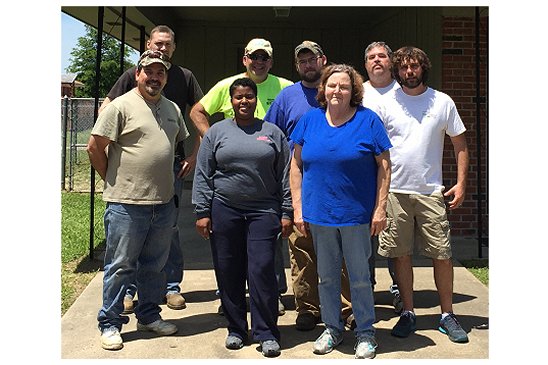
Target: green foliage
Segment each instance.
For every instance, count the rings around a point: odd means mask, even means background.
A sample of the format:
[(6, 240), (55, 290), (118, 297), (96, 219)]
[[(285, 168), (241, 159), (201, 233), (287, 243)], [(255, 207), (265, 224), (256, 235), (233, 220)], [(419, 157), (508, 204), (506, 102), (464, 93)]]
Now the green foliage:
[[(90, 26), (86, 25), (86, 34), (82, 37), (78, 38), (78, 43), (72, 51), (68, 66), (66, 71), (72, 73), (78, 73), (77, 80), (83, 83), (84, 87), (76, 89), (76, 97), (95, 97), (94, 89), (95, 87), (95, 71), (97, 40), (97, 30)], [(102, 46), (99, 87), (99, 97), (105, 97), (120, 75), (120, 42), (113, 37), (103, 32), (102, 39)], [(131, 54), (135, 52), (126, 46), (124, 54), (124, 71), (134, 65), (129, 59)]]

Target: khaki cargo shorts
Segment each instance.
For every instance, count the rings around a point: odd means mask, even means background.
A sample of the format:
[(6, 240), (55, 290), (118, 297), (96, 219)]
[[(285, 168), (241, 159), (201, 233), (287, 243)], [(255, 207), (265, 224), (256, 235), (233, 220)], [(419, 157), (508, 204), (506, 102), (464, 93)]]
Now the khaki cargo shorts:
[(378, 254), (389, 258), (413, 255), (415, 247), (420, 255), (435, 259), (448, 259), (452, 257), (450, 241), (450, 229), (443, 196), (441, 192), (436, 192), (430, 195), (393, 193), (389, 193), (387, 208), (387, 227), (379, 236), (379, 243)]

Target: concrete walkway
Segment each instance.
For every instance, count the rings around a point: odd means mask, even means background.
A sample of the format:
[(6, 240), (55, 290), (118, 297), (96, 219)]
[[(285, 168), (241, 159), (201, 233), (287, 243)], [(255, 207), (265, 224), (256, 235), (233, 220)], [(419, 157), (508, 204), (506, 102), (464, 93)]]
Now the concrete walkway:
[[(183, 240), (186, 267), (182, 287), (187, 303), (187, 309), (176, 311), (162, 306), (162, 317), (178, 326), (179, 330), (175, 335), (163, 337), (137, 331), (135, 315), (130, 315), (130, 322), (122, 328), (124, 348), (118, 351), (106, 351), (101, 348), (96, 318), (101, 301), (103, 271), (99, 272), (62, 318), (61, 355), (63, 359), (262, 359), (258, 344), (254, 343), (236, 351), (224, 349), (224, 341), (227, 333), (225, 318), (217, 314), (219, 301), (215, 294), (216, 287), (209, 244), (195, 233), (189, 190), (185, 190), (183, 198), (184, 203), (180, 216), (181, 236)], [(398, 320), (391, 305), (391, 296), (388, 290), (390, 282), (385, 260), (379, 258), (376, 273), (377, 282), (375, 294), (376, 303), (377, 359), (489, 359), (489, 330), (475, 328), (489, 322), (489, 289), (477, 280), (469, 271), (455, 262), (454, 309), (463, 327), (469, 334), (470, 342), (466, 344), (455, 344), (437, 330), (440, 312), (430, 261), (418, 258), (414, 259), (415, 301), (418, 330), (407, 339), (393, 338), (389, 332)], [(287, 313), (280, 317), (278, 322), (282, 338), (281, 342), (282, 352), (278, 359), (352, 359), (354, 354), (354, 334), (350, 331), (345, 331), (343, 343), (328, 355), (320, 356), (312, 354), (312, 344), (323, 329), (323, 325), (318, 325), (315, 330), (308, 332), (297, 331), (294, 326), (296, 316), (293, 296), (290, 288), (283, 299)], [(462, 240), (454, 243), (454, 258), (475, 258), (478, 254), (477, 243), (472, 240)], [(290, 282), (290, 272), (288, 267), (285, 271)], [(487, 257), (487, 251), (484, 247), (483, 257)]]

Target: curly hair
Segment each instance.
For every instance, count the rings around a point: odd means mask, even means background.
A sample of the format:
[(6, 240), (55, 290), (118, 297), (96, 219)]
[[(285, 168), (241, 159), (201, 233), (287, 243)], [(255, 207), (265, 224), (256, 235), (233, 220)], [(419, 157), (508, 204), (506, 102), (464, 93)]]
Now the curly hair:
[(399, 49), (393, 54), (392, 61), (392, 71), (393, 75), (397, 82), (401, 84), (401, 79), (399, 76), (399, 70), (404, 63), (416, 62), (420, 64), (422, 71), (422, 81), (425, 86), (428, 79), (429, 72), (432, 66), (430, 61), (426, 53), (420, 49), (416, 47), (406, 46)]
[(323, 70), (320, 81), (316, 98), (322, 108), (327, 108), (327, 102), (325, 95), (326, 84), (329, 77), (335, 73), (343, 72), (348, 74), (350, 78), (352, 88), (351, 95), (350, 106), (355, 107), (362, 104), (363, 96), (363, 78), (352, 66), (345, 64), (331, 64)]

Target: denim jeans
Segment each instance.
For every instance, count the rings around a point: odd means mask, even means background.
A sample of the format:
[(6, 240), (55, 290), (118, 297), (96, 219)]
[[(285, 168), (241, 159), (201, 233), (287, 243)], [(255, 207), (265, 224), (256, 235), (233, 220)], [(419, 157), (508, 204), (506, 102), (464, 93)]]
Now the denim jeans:
[(104, 218), (106, 237), (106, 249), (104, 263), (103, 294), (103, 302), (97, 317), (100, 331), (113, 326), (121, 330), (122, 324), (128, 323), (129, 318), (121, 315), (123, 308), (123, 299), (130, 284), (136, 281), (139, 291), (139, 301), (134, 313), (140, 323), (147, 324), (160, 319), (160, 305), (164, 297), (166, 284), (165, 275), (163, 271), (168, 255), (175, 211), (174, 199), (165, 204), (149, 205), (140, 205), (116, 203), (107, 203)]
[(372, 252), (369, 225), (365, 224), (353, 226), (341, 226), (335, 227), (310, 224), (310, 228), (316, 253), (319, 282), (318, 286), (321, 310), (321, 317), (327, 328), (340, 335), (344, 330), (344, 325), (341, 313), (341, 273), (343, 256), (345, 261), (348, 272), (352, 302), (352, 309), (356, 323), (355, 334), (357, 338), (374, 336), (375, 330), (373, 326), (375, 319), (374, 302), (371, 284), (368, 260)]
[[(184, 264), (182, 247), (179, 234), (178, 224), (178, 220), (183, 190), (183, 179), (177, 178), (177, 175), (181, 168), (181, 163), (182, 159), (176, 155), (173, 168), (175, 180), (174, 182), (175, 206), (175, 212), (173, 226), (173, 231), (171, 239), (171, 244), (168, 258), (164, 270), (166, 275), (167, 285), (166, 294), (172, 294), (181, 293), (180, 284), (183, 279)], [(134, 298), (137, 291), (136, 283), (132, 283), (128, 288), (126, 295)]]

